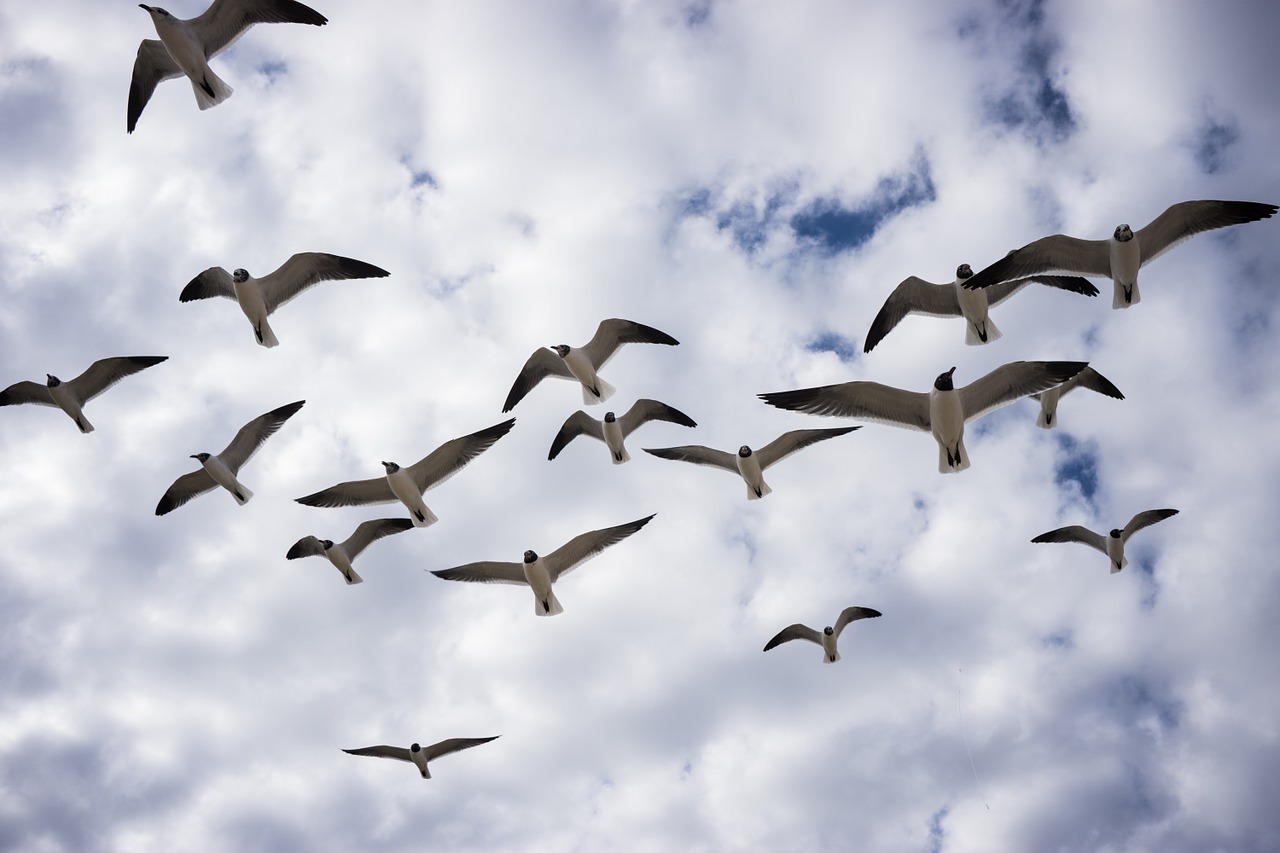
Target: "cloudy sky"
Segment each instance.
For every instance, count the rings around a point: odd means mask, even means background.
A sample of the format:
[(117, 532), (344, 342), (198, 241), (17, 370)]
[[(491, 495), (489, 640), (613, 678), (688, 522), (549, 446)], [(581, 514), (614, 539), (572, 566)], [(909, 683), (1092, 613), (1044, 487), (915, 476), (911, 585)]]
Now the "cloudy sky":
[[(1271, 851), (1280, 848), (1280, 681), (1278, 607), (1280, 221), (1265, 221), (1198, 236), (1142, 270), (1142, 304), (1113, 312), (1108, 281), (1099, 299), (1032, 287), (992, 312), (1003, 339), (966, 348), (962, 322), (911, 316), (866, 356), (862, 338), (892, 287), (911, 274), (940, 283), (1051, 232), (1103, 239), (1122, 221), (1141, 227), (1175, 201), (1209, 198), (1280, 202), (1279, 10), (1269, 3), (935, 2), (315, 2), (329, 26), (260, 25), (212, 64), (236, 94), (201, 113), (185, 80), (161, 83), (132, 136), (124, 132), (129, 75), (139, 41), (156, 33), (135, 2), (0, 2), (0, 384), (77, 374), (98, 357), (169, 355), (89, 404), (90, 436), (54, 408), (7, 407), (0, 421), (0, 848), (26, 851), (467, 850)], [(516, 407), (513, 432), (426, 498), (441, 521), (373, 544), (356, 563), (366, 583), (350, 588), (324, 559), (285, 560), (298, 537), (345, 539), (361, 520), (403, 514), (398, 506), (318, 510), (291, 499), (420, 458), (444, 441), (494, 424), (520, 365), (540, 345), (585, 343), (604, 317), (634, 318), (678, 337), (680, 347), (626, 346), (605, 371), (618, 411), (647, 396), (686, 411), (699, 425), (648, 424), (630, 438), (631, 463), (612, 467), (601, 444), (580, 438), (549, 463), (550, 440), (582, 399), (569, 383), (546, 381)], [(943, 477), (930, 436), (876, 424), (803, 451), (767, 472), (773, 495), (751, 503), (733, 475), (648, 456), (640, 447), (762, 445), (786, 430), (852, 424), (769, 408), (755, 394), (864, 378), (920, 392), (954, 364), (959, 385), (1015, 359), (1086, 359), (1126, 394), (1124, 402), (1081, 391), (1065, 399), (1057, 431), (1035, 428), (1036, 404), (1023, 400), (969, 426), (970, 471)], [(212, 265), (266, 274), (299, 250), (349, 255), (387, 268), (390, 278), (320, 284), (272, 316), (280, 347), (261, 349), (232, 301), (178, 302), (184, 284)], [(654, 514), (653, 522), (558, 583), (564, 615), (539, 620), (526, 589), (442, 582), (427, 571), (553, 549), (576, 534)], [(153, 508), (169, 484), (256, 415), (303, 398), (305, 405), (241, 472), (255, 499), (242, 508), (220, 490), (158, 519)], [(1132, 539), (1129, 569), (1109, 576), (1104, 556), (1077, 545), (1031, 545), (1033, 535), (1070, 523), (1106, 531), (1155, 506), (1182, 512)], [(341, 748), (497, 735), (498, 741), (436, 761), (426, 782), (409, 765), (349, 756)], [(760, 649), (793, 621), (820, 628), (855, 603), (885, 614), (850, 626), (833, 667), (808, 643)], [(203, 0), (170, 0), (179, 18), (200, 13)]]

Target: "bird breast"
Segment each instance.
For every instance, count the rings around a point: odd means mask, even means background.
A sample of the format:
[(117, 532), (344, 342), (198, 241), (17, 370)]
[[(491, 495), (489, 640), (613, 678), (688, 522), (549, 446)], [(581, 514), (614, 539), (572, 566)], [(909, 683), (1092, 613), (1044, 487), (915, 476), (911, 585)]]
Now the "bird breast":
[(620, 422), (616, 420), (612, 422), (606, 421), (602, 421), (602, 431), (605, 443), (611, 452), (615, 455), (621, 453), (623, 446), (623, 436)]
[(590, 386), (595, 384), (596, 370), (590, 360), (582, 350), (571, 348), (569, 352), (564, 358), (565, 365), (573, 376), (582, 384)]
[(195, 37), (184, 23), (171, 18), (152, 16), (158, 36), (173, 60), (189, 77), (195, 78), (200, 76), (207, 63), (204, 47)]
[(251, 321), (256, 322), (267, 315), (265, 303), (260, 287), (255, 279), (250, 278), (243, 282), (237, 282), (233, 280), (233, 287), (236, 299), (242, 310)]
[(1109, 257), (1112, 278), (1114, 283), (1129, 286), (1136, 282), (1141, 262), (1141, 249), (1137, 236), (1123, 243), (1112, 238), (1110, 242)]
[(539, 599), (545, 598), (550, 594), (552, 583), (550, 575), (541, 558), (539, 558), (530, 563), (521, 563), (526, 581)]
[(959, 393), (955, 390), (940, 391), (935, 388), (930, 391), (930, 424), (932, 433), (937, 440), (946, 444), (953, 444), (962, 436), (965, 417)]
[(417, 504), (421, 494), (413, 480), (402, 468), (386, 475), (389, 486), (394, 496), (407, 506), (413, 507)]
[(972, 324), (981, 324), (987, 320), (989, 307), (987, 292), (984, 288), (971, 290), (963, 288), (961, 281), (957, 279), (955, 287), (960, 309), (965, 320)]

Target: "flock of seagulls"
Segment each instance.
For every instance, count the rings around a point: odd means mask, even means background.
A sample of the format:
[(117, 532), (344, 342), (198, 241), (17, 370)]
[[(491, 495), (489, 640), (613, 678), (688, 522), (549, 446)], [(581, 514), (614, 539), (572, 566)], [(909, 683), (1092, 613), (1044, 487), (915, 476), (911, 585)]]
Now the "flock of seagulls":
[[(1272, 217), (1278, 207), (1255, 202), (1203, 200), (1175, 204), (1138, 232), (1120, 224), (1110, 240), (1086, 241), (1058, 234), (1034, 241), (976, 273), (961, 263), (951, 284), (934, 284), (913, 276), (902, 281), (889, 296), (865, 336), (867, 354), (909, 314), (964, 318), (967, 345), (987, 345), (1002, 337), (988, 311), (1032, 283), (1094, 298), (1100, 291), (1083, 276), (1112, 278), (1115, 309), (1138, 303), (1137, 271), (1178, 243), (1200, 232)], [(816, 415), (860, 419), (931, 433), (937, 444), (939, 472), (959, 473), (971, 465), (964, 437), (966, 423), (1026, 396), (1040, 401), (1038, 427), (1055, 428), (1060, 398), (1079, 386), (1121, 401), (1125, 395), (1087, 363), (1071, 361), (1012, 361), (965, 386), (954, 385), (955, 366), (939, 374), (928, 392), (908, 391), (865, 380), (758, 395), (769, 406)], [(233, 92), (208, 63), (256, 23), (327, 24), (325, 16), (295, 0), (215, 0), (202, 15), (180, 21), (162, 8), (144, 5), (159, 38), (140, 42), (128, 96), (127, 131), (132, 133), (157, 84), (185, 75), (202, 111), (223, 103)], [(515, 417), (446, 442), (410, 466), (383, 461), (383, 476), (343, 482), (295, 500), (314, 507), (346, 507), (400, 502), (408, 516), (363, 521), (344, 542), (304, 535), (287, 550), (286, 559), (324, 556), (351, 586), (364, 582), (352, 563), (374, 541), (440, 520), (424, 501), (424, 493), (452, 477), (514, 428)], [(317, 252), (295, 254), (274, 271), (257, 279), (244, 269), (209, 268), (191, 280), (178, 297), (183, 302), (219, 297), (235, 300), (251, 324), (256, 342), (267, 349), (280, 344), (267, 319), (280, 306), (321, 281), (387, 277), (389, 272), (368, 262)], [(597, 405), (613, 397), (616, 389), (598, 374), (625, 343), (679, 345), (670, 334), (631, 320), (610, 317), (580, 348), (562, 344), (536, 350), (521, 367), (501, 407), (507, 414), (547, 376), (579, 383), (584, 406)], [(643, 529), (656, 515), (577, 535), (545, 555), (526, 549), (520, 562), (484, 560), (430, 572), (443, 580), (521, 585), (531, 589), (536, 616), (550, 617), (564, 612), (553, 587), (566, 573)], [(248, 421), (220, 453), (192, 453), (201, 467), (176, 479), (159, 500), (154, 513), (161, 517), (220, 485), (241, 506), (254, 496), (239, 478), (244, 465), (305, 403), (297, 400)], [(833, 428), (791, 430), (756, 450), (744, 444), (734, 453), (699, 445), (644, 448), (651, 456), (722, 469), (742, 478), (750, 501), (771, 494), (763, 472), (803, 448), (859, 430), (859, 424)], [(0, 392), (0, 406), (31, 404), (59, 407), (86, 434), (94, 430), (82, 411), (86, 403), (126, 377), (167, 360), (167, 356), (105, 357), (66, 383), (49, 373), (45, 384), (21, 380)], [(697, 423), (684, 412), (654, 399), (640, 398), (620, 417), (610, 410), (601, 421), (581, 410), (569, 415), (552, 442), (547, 460), (554, 460), (578, 435), (602, 441), (614, 466), (631, 460), (623, 441), (638, 428), (654, 420), (696, 429)], [(1105, 537), (1077, 524), (1042, 533), (1031, 542), (1080, 542), (1108, 555), (1112, 574), (1125, 567), (1124, 545), (1134, 533), (1178, 513), (1175, 509), (1143, 511)], [(870, 607), (850, 606), (820, 632), (797, 622), (768, 640), (764, 652), (796, 639), (821, 645), (824, 664), (839, 662), (838, 640), (849, 623), (883, 615)], [(428, 746), (369, 746), (344, 753), (412, 762), (426, 780), (431, 760), (492, 741), (495, 737), (446, 739)]]

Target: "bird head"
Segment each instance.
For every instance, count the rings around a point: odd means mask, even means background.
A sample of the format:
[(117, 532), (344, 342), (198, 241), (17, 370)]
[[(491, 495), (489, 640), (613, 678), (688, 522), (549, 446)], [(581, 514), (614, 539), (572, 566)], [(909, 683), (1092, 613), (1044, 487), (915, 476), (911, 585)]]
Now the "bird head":
[(1115, 229), (1113, 237), (1118, 242), (1127, 242), (1133, 239), (1134, 234), (1128, 224), (1120, 224)]
[(416, 743), (411, 744), (410, 749), (411, 753), (417, 753), (421, 751), (421, 747), (420, 744), (415, 742)]
[(1122, 530), (1118, 529), (1113, 529), (1109, 532), (1109, 536), (1113, 539), (1117, 539), (1121, 538), (1122, 534)]
[(535, 551), (531, 550), (526, 550), (523, 555), (524, 563), (529, 564), (534, 562), (539, 558)]
[(550, 346), (562, 359), (567, 356), (571, 349), (568, 345), (562, 344)]
[(386, 474), (390, 475), (400, 470), (400, 466), (396, 463), (392, 462), (382, 461), (381, 463), (385, 470)]
[(750, 447), (746, 445), (742, 445), (738, 450), (738, 456), (742, 458), (747, 458), (752, 455), (752, 451)]
[(321, 540), (321, 544), (324, 550), (329, 550), (334, 546), (334, 542), (331, 540), (325, 539)]
[(248, 271), (242, 268), (238, 268), (232, 272), (233, 281), (236, 283), (242, 283), (248, 280), (250, 278)]
[(959, 280), (964, 280), (973, 276), (973, 271), (970, 265), (966, 263), (962, 263), (957, 267), (956, 274), (956, 278)]
[(616, 421), (616, 416), (614, 412), (610, 411), (605, 413), (604, 417), (604, 421), (608, 423), (612, 423)]
[(956, 367), (953, 367), (940, 375), (935, 379), (934, 388), (940, 391), (949, 391), (954, 390), (953, 377)]
[(824, 635), (828, 636), (832, 636), (835, 632), (831, 626), (826, 626), (823, 631)]
[(200, 452), (202, 453), (193, 454), (189, 457), (196, 459), (202, 463), (206, 462), (212, 456), (206, 452)]
[(144, 9), (155, 18), (172, 18), (171, 13), (160, 7), (154, 7), (143, 4), (139, 4), (139, 7)]
[(50, 374), (46, 374), (47, 378), (47, 387), (51, 388), (59, 386), (61, 384), (61, 380), (57, 377)]

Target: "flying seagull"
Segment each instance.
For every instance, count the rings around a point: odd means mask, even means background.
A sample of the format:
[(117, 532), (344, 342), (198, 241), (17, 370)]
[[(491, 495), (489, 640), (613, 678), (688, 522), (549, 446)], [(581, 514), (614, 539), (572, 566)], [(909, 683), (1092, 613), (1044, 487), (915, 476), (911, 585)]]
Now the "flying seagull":
[(324, 556), (341, 572), (348, 585), (360, 584), (363, 580), (353, 567), (352, 562), (370, 543), (383, 537), (410, 529), (413, 525), (409, 519), (399, 518), (388, 518), (362, 522), (347, 540), (336, 544), (330, 539), (321, 540), (313, 536), (306, 536), (296, 542), (285, 555), (287, 559), (292, 560), (310, 556)]
[(45, 385), (30, 381), (21, 381), (10, 386), (0, 393), (0, 406), (15, 405), (26, 403), (58, 407), (72, 418), (81, 433), (90, 433), (95, 429), (81, 411), (85, 404), (124, 378), (166, 360), (167, 356), (110, 357), (95, 361), (81, 375), (65, 382), (49, 373)]
[(821, 633), (805, 625), (798, 623), (789, 626), (778, 633), (765, 645), (763, 651), (768, 651), (783, 643), (799, 639), (807, 640), (821, 646), (823, 650), (823, 664), (835, 663), (841, 659), (837, 646), (838, 640), (846, 625), (855, 620), (879, 617), (883, 614), (875, 609), (857, 606), (851, 606), (843, 610), (839, 615), (834, 625), (825, 627)]
[(1021, 397), (1046, 390), (1069, 379), (1087, 366), (1085, 362), (1018, 361), (1003, 365), (967, 386), (956, 389), (953, 383), (954, 367), (938, 376), (929, 393), (911, 392), (868, 381), (854, 381), (841, 384), (757, 395), (764, 401), (779, 408), (830, 416), (863, 418), (891, 425), (931, 432), (939, 446), (939, 472), (952, 473), (968, 469), (970, 461), (963, 443), (964, 424)]
[(343, 752), (354, 755), (393, 759), (413, 763), (418, 769), (423, 779), (431, 778), (427, 762), (449, 754), (490, 742), (500, 736), (482, 738), (454, 738), (444, 740), (426, 747), (414, 742), (409, 748), (380, 745), (354, 749), (342, 749)]
[(266, 319), (279, 307), (310, 287), (322, 281), (385, 277), (390, 274), (381, 268), (362, 261), (325, 253), (307, 252), (295, 254), (276, 270), (260, 278), (254, 278), (244, 269), (240, 268), (229, 274), (222, 267), (210, 267), (188, 283), (179, 296), (180, 303), (216, 297), (222, 297), (236, 301), (252, 325), (257, 342), (264, 347), (276, 347), (279, 343)]
[(157, 516), (165, 515), (193, 498), (218, 486), (222, 486), (243, 506), (254, 494), (237, 480), (236, 475), (268, 438), (276, 433), (284, 423), (302, 407), (305, 401), (298, 401), (278, 408), (256, 418), (240, 429), (227, 447), (216, 456), (203, 452), (191, 455), (201, 463), (201, 469), (179, 477), (162, 496), (155, 510)]
[(642, 424), (651, 421), (665, 421), (696, 428), (696, 423), (681, 411), (653, 399), (638, 399), (620, 419), (612, 412), (606, 412), (603, 421), (597, 420), (580, 410), (568, 417), (554, 439), (547, 460), (553, 460), (569, 442), (580, 435), (587, 435), (604, 442), (609, 451), (611, 460), (615, 465), (629, 461), (630, 457), (624, 445), (624, 439)]
[(405, 468), (393, 462), (382, 461), (386, 476), (338, 484), (295, 500), (304, 505), (320, 507), (340, 507), (394, 502), (398, 500), (410, 511), (414, 527), (425, 527), (439, 520), (421, 498), (423, 493), (448, 479), (510, 431), (516, 420), (512, 419), (446, 442), (419, 461)]
[(1124, 396), (1115, 385), (1091, 367), (1086, 367), (1062, 384), (1030, 396), (1040, 402), (1040, 409), (1037, 420), (1037, 426), (1048, 429), (1054, 428), (1057, 424), (1057, 408), (1060, 398), (1077, 388), (1083, 388), (1123, 401)]
[(204, 111), (231, 97), (233, 89), (217, 76), (208, 65), (208, 60), (227, 48), (256, 23), (295, 23), (323, 26), (328, 19), (309, 7), (294, 0), (215, 0), (206, 11), (194, 18), (186, 20), (177, 19), (163, 8), (139, 4), (151, 17), (160, 40), (144, 39), (140, 44), (134, 66), (128, 100), (127, 132), (132, 133), (142, 112), (160, 81), (185, 75), (190, 79), (199, 108)]
[(1085, 278), (1074, 276), (1036, 276), (1005, 282), (993, 287), (977, 291), (965, 290), (961, 284), (974, 274), (968, 263), (957, 267), (955, 282), (948, 284), (935, 284), (913, 276), (903, 280), (890, 295), (871, 324), (864, 345), (864, 352), (869, 352), (910, 313), (944, 317), (963, 316), (966, 323), (965, 345), (980, 345), (999, 339), (1003, 335), (988, 315), (988, 308), (1004, 301), (1029, 284), (1036, 283), (1092, 297), (1098, 294), (1098, 289)]
[(747, 487), (747, 499), (755, 500), (770, 494), (772, 490), (764, 480), (763, 471), (779, 461), (814, 443), (849, 433), (861, 426), (800, 430), (786, 432), (757, 451), (743, 444), (735, 454), (699, 445), (658, 448), (644, 448), (645, 452), (663, 458), (724, 469), (741, 476)]
[(1110, 240), (1083, 240), (1059, 234), (1040, 239), (1012, 252), (967, 280), (962, 286), (967, 289), (982, 289), (1009, 280), (1055, 271), (1110, 277), (1114, 284), (1113, 309), (1126, 308), (1140, 301), (1137, 281), (1139, 269), (1184, 240), (1204, 231), (1270, 218), (1277, 210), (1277, 205), (1242, 201), (1198, 200), (1174, 204), (1135, 234), (1128, 224), (1118, 224)]
[(549, 376), (578, 381), (582, 387), (583, 404), (588, 405), (602, 402), (612, 396), (616, 389), (597, 375), (597, 371), (604, 367), (622, 345), (630, 343), (648, 343), (678, 346), (678, 341), (669, 335), (652, 327), (628, 320), (613, 318), (602, 321), (590, 341), (579, 349), (563, 344), (538, 349), (530, 356), (517, 377), (504, 403), (503, 412), (508, 412), (543, 379)]
[(1106, 537), (1081, 526), (1077, 525), (1067, 526), (1038, 535), (1030, 541), (1034, 543), (1053, 543), (1074, 542), (1084, 544), (1106, 554), (1110, 561), (1110, 573), (1118, 573), (1128, 563), (1124, 553), (1124, 547), (1129, 538), (1137, 531), (1177, 514), (1177, 509), (1155, 509), (1138, 513), (1121, 529), (1112, 529)]
[(562, 576), (608, 547), (621, 541), (645, 526), (655, 515), (651, 515), (635, 521), (578, 535), (543, 558), (532, 550), (525, 550), (522, 563), (483, 561), (431, 572), (438, 577), (448, 580), (485, 583), (504, 583), (526, 585), (533, 590), (535, 601), (535, 613), (539, 616), (554, 616), (564, 611), (551, 586)]

